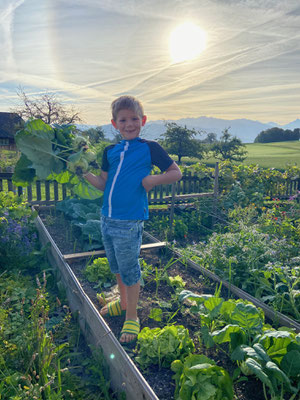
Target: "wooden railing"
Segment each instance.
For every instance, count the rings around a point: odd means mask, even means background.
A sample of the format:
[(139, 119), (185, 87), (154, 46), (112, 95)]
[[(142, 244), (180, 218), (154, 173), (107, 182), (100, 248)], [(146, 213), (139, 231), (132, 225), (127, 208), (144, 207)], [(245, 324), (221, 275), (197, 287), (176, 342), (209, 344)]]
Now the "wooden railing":
[[(222, 193), (224, 184), (222, 179), (218, 180), (218, 169), (217, 166), (212, 176), (200, 177), (189, 171), (183, 175), (181, 180), (172, 185), (160, 185), (153, 188), (148, 194), (149, 204), (169, 204), (173, 202), (177, 203), (186, 202), (195, 197), (214, 197), (215, 199), (219, 196), (219, 192)], [(13, 185), (12, 178), (13, 172), (0, 172), (0, 191), (12, 191), (19, 195), (23, 195), (25, 200), (33, 204), (52, 204), (72, 195), (70, 188), (65, 184), (60, 184), (55, 181), (36, 181), (31, 185), (27, 187), (17, 187)], [(296, 177), (293, 179), (288, 179), (284, 182), (279, 183), (274, 187), (272, 191), (266, 190), (263, 194), (265, 197), (285, 199), (293, 196), (299, 196), (300, 188), (300, 178)]]
[(9, 172), (3, 173), (3, 171), (0, 175), (0, 191), (11, 191), (20, 196), (22, 195), (26, 201), (32, 204), (49, 204), (57, 202), (62, 200), (71, 195), (71, 191), (68, 189), (66, 184), (60, 184), (55, 181), (44, 181), (36, 180), (33, 184), (26, 187), (17, 186), (13, 185), (12, 178), (13, 173)]
[[(60, 184), (55, 181), (42, 181), (38, 180), (26, 187), (14, 186), (12, 180), (13, 172), (0, 172), (0, 191), (10, 191), (23, 196), (25, 200), (32, 204), (51, 204), (62, 200), (71, 195), (71, 191), (66, 184)], [(182, 179), (174, 184), (166, 185), (160, 185), (153, 188), (148, 194), (148, 200), (150, 204), (166, 204), (171, 202), (172, 192), (175, 197), (176, 202), (182, 202), (187, 200), (184, 196), (193, 194), (197, 197), (201, 194), (205, 195), (208, 194), (213, 196), (214, 192), (214, 177), (199, 178), (197, 175), (194, 175), (189, 172), (189, 173), (183, 175)]]

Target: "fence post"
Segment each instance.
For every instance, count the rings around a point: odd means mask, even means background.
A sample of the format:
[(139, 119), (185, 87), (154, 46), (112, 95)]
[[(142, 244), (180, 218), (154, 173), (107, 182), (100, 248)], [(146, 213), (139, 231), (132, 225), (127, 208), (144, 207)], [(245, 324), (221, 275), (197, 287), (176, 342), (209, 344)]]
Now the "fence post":
[(217, 216), (217, 205), (219, 193), (219, 164), (220, 163), (216, 162), (214, 174), (214, 186), (213, 205), (213, 209), (212, 226), (214, 226), (215, 225)]
[(172, 191), (171, 204), (170, 211), (169, 224), (171, 230), (172, 228), (174, 216), (175, 198), (175, 191), (176, 183), (172, 183)]

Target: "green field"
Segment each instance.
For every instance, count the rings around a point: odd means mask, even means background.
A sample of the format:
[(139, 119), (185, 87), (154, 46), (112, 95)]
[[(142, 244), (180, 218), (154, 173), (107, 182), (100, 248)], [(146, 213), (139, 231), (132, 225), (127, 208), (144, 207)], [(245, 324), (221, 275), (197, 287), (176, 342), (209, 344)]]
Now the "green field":
[[(243, 163), (247, 165), (254, 164), (258, 164), (262, 167), (267, 168), (274, 168), (284, 170), (288, 164), (300, 166), (300, 141), (291, 141), (287, 142), (259, 143), (245, 144), (247, 152), (247, 157)], [(196, 163), (198, 160), (194, 158), (182, 157), (182, 164), (187, 163), (187, 164)], [(203, 162), (213, 166), (217, 160), (213, 158), (200, 160)], [(173, 158), (177, 162), (177, 158), (175, 155)]]
[(247, 144), (246, 148), (248, 152), (247, 157), (244, 163), (249, 165), (254, 163), (267, 168), (286, 169), (287, 164), (295, 165), (300, 166), (300, 141), (291, 141), (287, 142), (261, 143), (255, 143)]

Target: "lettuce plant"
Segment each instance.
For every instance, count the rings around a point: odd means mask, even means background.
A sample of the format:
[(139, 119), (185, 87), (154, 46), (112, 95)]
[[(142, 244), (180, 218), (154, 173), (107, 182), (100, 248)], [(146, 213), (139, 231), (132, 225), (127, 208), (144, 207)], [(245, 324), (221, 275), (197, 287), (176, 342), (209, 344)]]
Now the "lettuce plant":
[(174, 378), (176, 382), (175, 397), (174, 395), (175, 400), (191, 400), (195, 399), (200, 400), (233, 400), (233, 386), (232, 381), (227, 371), (221, 367), (217, 366), (214, 361), (203, 355), (197, 355), (191, 354), (186, 357), (184, 361), (178, 360), (172, 361), (171, 368), (175, 373)]
[(137, 351), (138, 355), (135, 359), (142, 368), (146, 368), (150, 365), (158, 365), (159, 367), (169, 367), (174, 359), (183, 359), (185, 356), (194, 351), (194, 344), (189, 335), (189, 331), (181, 325), (173, 325), (171, 326), (166, 326), (163, 328), (155, 328), (151, 329), (148, 327), (143, 328), (141, 332), (139, 333), (137, 343)]
[(114, 281), (115, 279), (115, 274), (112, 274), (109, 265), (107, 258), (98, 258), (94, 260), (91, 264), (87, 265), (84, 271), (84, 274), (89, 282), (97, 282), (99, 285), (110, 286), (110, 282)]

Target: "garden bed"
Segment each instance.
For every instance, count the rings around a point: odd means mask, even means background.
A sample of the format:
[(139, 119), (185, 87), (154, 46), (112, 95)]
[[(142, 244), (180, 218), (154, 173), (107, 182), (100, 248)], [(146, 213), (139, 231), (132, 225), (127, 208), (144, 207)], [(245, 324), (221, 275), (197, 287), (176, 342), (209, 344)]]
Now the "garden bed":
[[(174, 291), (170, 285), (162, 277), (158, 283), (151, 278), (148, 282), (145, 278), (145, 285), (142, 289), (140, 299), (138, 312), (141, 323), (141, 328), (148, 327), (152, 328), (164, 326), (173, 314), (177, 314), (168, 322), (182, 325), (189, 330), (190, 335), (196, 346), (196, 352), (206, 355), (215, 360), (216, 364), (225, 368), (232, 374), (235, 368), (235, 366), (227, 355), (220, 350), (205, 348), (199, 340), (199, 320), (191, 313), (184, 309), (177, 311), (178, 305), (172, 304), (162, 309), (165, 315), (161, 323), (149, 317), (150, 309), (163, 305), (166, 306), (170, 301), (170, 296)], [(215, 284), (202, 276), (199, 272), (191, 270), (178, 261), (167, 269), (167, 275), (173, 277), (180, 275), (186, 284), (185, 289), (201, 295), (203, 293), (212, 294), (216, 291)], [(156, 366), (149, 366), (143, 373), (143, 375), (160, 400), (169, 400), (173, 398), (175, 387), (175, 381), (172, 379), (173, 373), (169, 368), (159, 368)], [(262, 388), (254, 378), (249, 378), (247, 382), (240, 382), (235, 385), (235, 398), (243, 400), (263, 400), (264, 396)], [(99, 294), (99, 288), (95, 290), (95, 285), (88, 282), (83, 273), (86, 265), (85, 261), (80, 261), (71, 263), (71, 269), (79, 281), (84, 291), (93, 303), (96, 309), (100, 310), (101, 306), (97, 298), (97, 291)], [(170, 255), (160, 253), (156, 250), (148, 250), (142, 252), (141, 256), (146, 263), (152, 265), (152, 270), (162, 271), (166, 266), (170, 260)], [(67, 234), (62, 234), (62, 228), (66, 229), (66, 221), (61, 225), (56, 225), (56, 223), (51, 223), (47, 229), (51, 230), (51, 235), (66, 254), (73, 251), (72, 243), (69, 239), (66, 243), (61, 243)], [(118, 338), (122, 327), (123, 322), (122, 318), (112, 318), (106, 321), (117, 339)], [(136, 355), (134, 351), (128, 349), (127, 353), (135, 364), (139, 367), (135, 360)], [(226, 297), (227, 290), (222, 291), (222, 297)], [(47, 224), (47, 218), (42, 216), (46, 224)]]

